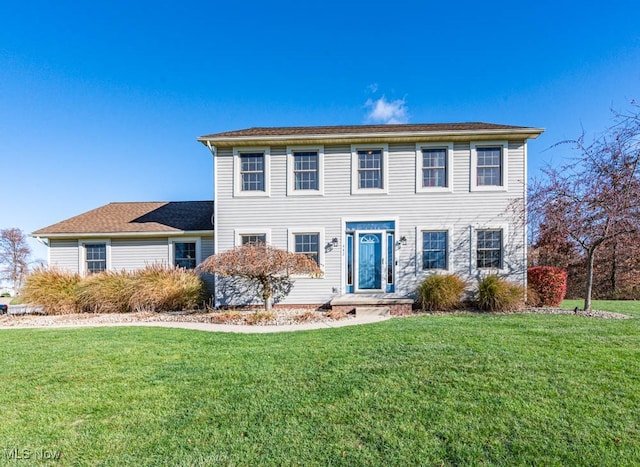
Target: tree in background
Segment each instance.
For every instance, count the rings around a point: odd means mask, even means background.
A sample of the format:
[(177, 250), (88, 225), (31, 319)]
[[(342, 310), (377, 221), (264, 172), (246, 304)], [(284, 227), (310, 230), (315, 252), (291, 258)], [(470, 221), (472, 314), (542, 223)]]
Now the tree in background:
[(263, 300), (266, 311), (270, 311), (274, 297), (287, 294), (290, 290), (293, 282), (291, 275), (308, 275), (314, 277), (322, 276), (322, 272), (317, 263), (306, 255), (279, 249), (263, 243), (249, 243), (211, 256), (203, 261), (198, 268), (204, 272), (240, 278), (257, 286), (259, 296)]
[(14, 228), (0, 230), (0, 265), (3, 267), (0, 270), (0, 277), (11, 282), (15, 291), (19, 290), (23, 283), (28, 271), (29, 259), (31, 252), (30, 247), (28, 246), (26, 237), (20, 229)]
[[(597, 256), (601, 254), (613, 261), (620, 257), (617, 251), (623, 238), (637, 238), (640, 233), (640, 117), (637, 104), (633, 103), (633, 112), (626, 114), (614, 113), (614, 124), (605, 133), (590, 144), (586, 144), (583, 135), (577, 140), (564, 143), (573, 143), (577, 155), (570, 163), (558, 168), (549, 168), (543, 171), (547, 178), (536, 181), (532, 186), (529, 198), (531, 217), (539, 223), (538, 247), (553, 248), (554, 243), (570, 251), (573, 244), (582, 253), (586, 266), (584, 289), (584, 310), (590, 310), (594, 281), (594, 265)], [(567, 266), (560, 264), (549, 264), (555, 266)], [(613, 282), (617, 281), (614, 273)]]

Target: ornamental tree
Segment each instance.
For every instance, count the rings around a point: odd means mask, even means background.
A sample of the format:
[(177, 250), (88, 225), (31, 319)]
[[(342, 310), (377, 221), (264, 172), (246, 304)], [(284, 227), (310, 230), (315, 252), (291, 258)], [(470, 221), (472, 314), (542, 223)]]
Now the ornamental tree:
[(249, 243), (211, 256), (204, 260), (198, 267), (203, 272), (235, 277), (249, 282), (257, 286), (258, 294), (264, 303), (265, 309), (270, 311), (275, 296), (279, 294), (285, 296), (290, 290), (293, 283), (291, 275), (307, 275), (313, 277), (318, 277), (322, 275), (322, 271), (314, 260), (306, 255), (287, 251), (262, 243)]
[(531, 186), (529, 209), (541, 230), (552, 237), (567, 240), (583, 253), (586, 264), (586, 276), (584, 290), (584, 310), (591, 310), (595, 255), (608, 245), (615, 244), (614, 239), (640, 235), (640, 115), (637, 104), (633, 103), (634, 112), (626, 114), (614, 113), (615, 123), (601, 136), (588, 145), (584, 140), (584, 135), (571, 142), (577, 154), (569, 163), (557, 168), (549, 168), (543, 171), (546, 177)]

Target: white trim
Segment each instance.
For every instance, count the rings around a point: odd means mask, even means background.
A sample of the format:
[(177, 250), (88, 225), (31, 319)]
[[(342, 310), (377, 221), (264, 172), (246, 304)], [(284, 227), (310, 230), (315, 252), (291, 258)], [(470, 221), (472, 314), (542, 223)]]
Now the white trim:
[[(324, 196), (324, 145), (304, 145), (302, 146), (287, 146), (287, 196)], [(302, 151), (317, 152), (318, 156), (317, 181), (318, 185), (318, 189), (314, 190), (308, 189), (295, 189), (294, 158), (294, 152), (304, 152)]]
[[(318, 234), (318, 260), (320, 269), (324, 271), (325, 267), (325, 246), (326, 248), (325, 239), (325, 231), (324, 227), (310, 227), (291, 227), (287, 229), (287, 250), (295, 253), (295, 234)], [(299, 276), (303, 278), (307, 276)]]
[[(429, 224), (427, 225), (418, 225), (415, 230), (415, 232), (416, 274), (448, 273), (452, 273), (454, 270), (454, 264), (452, 252), (453, 236), (454, 229), (453, 225)], [(422, 232), (442, 232), (442, 231), (446, 232), (446, 242), (447, 240), (445, 261), (446, 263), (446, 268), (442, 269), (423, 269), (422, 258), (422, 248), (423, 244), (422, 237)]]
[(78, 268), (79, 273), (83, 276), (87, 275), (88, 272), (86, 266), (86, 252), (85, 245), (96, 245), (105, 244), (106, 248), (106, 265), (105, 270), (110, 272), (111, 268), (111, 240), (103, 238), (101, 239), (96, 238), (91, 240), (81, 239), (78, 240), (78, 245), (79, 253), (78, 257), (79, 261)]
[(523, 265), (526, 265), (523, 269), (523, 279), (525, 294), (526, 299), (526, 295), (528, 286), (528, 277), (526, 264), (528, 266), (528, 212), (527, 208), (528, 204), (528, 170), (527, 166), (528, 162), (528, 149), (527, 142), (526, 139), (523, 143), (524, 168), (523, 187), (523, 211), (524, 215), (523, 224)]
[(202, 261), (201, 238), (197, 237), (186, 237), (182, 238), (172, 238), (168, 239), (168, 264), (173, 267), (175, 266), (175, 243), (195, 243), (196, 249), (196, 266), (200, 264)]
[[(507, 244), (509, 226), (505, 223), (501, 224), (490, 224), (471, 225), (471, 262), (470, 267), (471, 271), (483, 272), (488, 274), (495, 273), (503, 273), (507, 272), (506, 263), (506, 255), (505, 255)], [(502, 234), (501, 243), (501, 268), (478, 268), (477, 263), (477, 232), (482, 230), (501, 230)]]
[[(234, 197), (270, 197), (270, 147), (260, 146), (258, 147), (233, 147), (234, 194)], [(241, 167), (240, 156), (246, 153), (263, 153), (264, 159), (264, 191), (243, 191), (242, 186)]]
[[(484, 191), (501, 192), (508, 191), (508, 141), (472, 141), (470, 144), (471, 161), (470, 182), (470, 191)], [(477, 148), (492, 147), (497, 147), (497, 146), (501, 147), (501, 185), (497, 186), (482, 186), (477, 185)]]
[[(388, 144), (385, 143), (381, 144), (351, 144), (351, 194), (386, 194), (390, 191), (388, 190), (389, 170), (389, 157)], [(382, 188), (359, 188), (358, 183), (358, 151), (363, 150), (369, 150), (372, 149), (377, 149), (382, 151), (382, 155), (381, 178)]]
[(264, 228), (258, 227), (256, 228), (246, 228), (234, 229), (234, 247), (241, 246), (241, 236), (246, 235), (265, 235), (266, 239), (266, 242), (269, 246), (271, 243), (271, 228)]
[(45, 239), (52, 239), (61, 240), (66, 239), (70, 240), (81, 239), (89, 239), (93, 241), (97, 239), (102, 239), (106, 237), (113, 238), (142, 238), (171, 237), (194, 236), (210, 237), (215, 236), (213, 229), (212, 230), (196, 231), (164, 231), (152, 232), (106, 232), (84, 233), (45, 234), (40, 234), (39, 237)]
[[(443, 192), (448, 193), (453, 192), (453, 151), (454, 147), (453, 142), (435, 143), (423, 143), (416, 143), (416, 163), (415, 167), (416, 181), (416, 193), (434, 193)], [(423, 168), (423, 158), (422, 149), (439, 149), (446, 149), (446, 187), (426, 187), (422, 186), (423, 180), (423, 176), (422, 172)]]

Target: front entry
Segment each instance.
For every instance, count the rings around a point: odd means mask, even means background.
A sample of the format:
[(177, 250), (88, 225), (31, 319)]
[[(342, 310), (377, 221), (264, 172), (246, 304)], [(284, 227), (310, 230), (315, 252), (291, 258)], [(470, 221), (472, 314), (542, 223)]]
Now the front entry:
[(395, 222), (391, 221), (381, 222), (346, 222), (346, 252), (345, 263), (346, 283), (345, 292), (350, 293), (370, 293), (393, 292), (394, 288), (395, 251)]
[(358, 265), (357, 291), (382, 291), (382, 272), (384, 269), (384, 262), (382, 246), (384, 236), (382, 232), (362, 233), (358, 231), (357, 238), (357, 256), (356, 261)]

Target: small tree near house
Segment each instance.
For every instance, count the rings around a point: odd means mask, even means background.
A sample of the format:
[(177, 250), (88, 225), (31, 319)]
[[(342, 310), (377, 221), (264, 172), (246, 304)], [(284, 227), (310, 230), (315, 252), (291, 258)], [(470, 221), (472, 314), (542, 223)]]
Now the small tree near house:
[(275, 294), (279, 292), (285, 294), (290, 290), (292, 282), (291, 275), (306, 275), (317, 277), (322, 275), (322, 271), (314, 260), (303, 254), (288, 252), (263, 243), (247, 244), (213, 255), (206, 259), (200, 264), (199, 269), (204, 272), (241, 278), (258, 286), (259, 295), (263, 302), (266, 310), (270, 312)]

